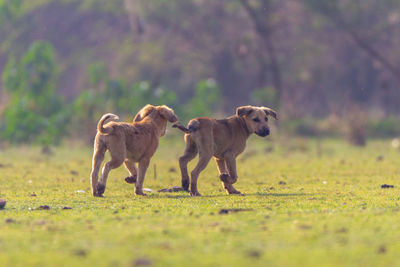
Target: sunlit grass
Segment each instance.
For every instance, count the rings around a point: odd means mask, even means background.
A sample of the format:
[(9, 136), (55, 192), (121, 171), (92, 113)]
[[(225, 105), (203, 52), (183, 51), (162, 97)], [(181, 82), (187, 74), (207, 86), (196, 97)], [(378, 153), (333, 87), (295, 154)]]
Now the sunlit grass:
[[(400, 153), (390, 147), (390, 141), (371, 141), (366, 148), (350, 148), (344, 142), (332, 140), (322, 141), (295, 139), (284, 141), (266, 141), (252, 137), (245, 152), (238, 160), (239, 181), (235, 186), (247, 196), (227, 196), (218, 179), (215, 163), (211, 162), (199, 178), (199, 190), (203, 197), (193, 198), (186, 193), (149, 193), (147, 197), (135, 197), (132, 186), (123, 182), (126, 172), (123, 167), (111, 172), (104, 199), (90, 196), (89, 177), (92, 151), (90, 147), (67, 144), (55, 149), (52, 155), (42, 155), (39, 148), (21, 147), (0, 150), (0, 198), (7, 200), (6, 208), (0, 212), (0, 266), (86, 266), (90, 265), (103, 266), (151, 265), (156, 266), (333, 266), (395, 266), (399, 264), (400, 236), (398, 183), (400, 175)], [(183, 140), (163, 138), (160, 147), (152, 161), (144, 185), (154, 190), (179, 185), (180, 177), (177, 159), (183, 150)], [(221, 208), (242, 208), (251, 210), (237, 213), (218, 214)], [(394, 189), (381, 189), (381, 184), (393, 184)], [(41, 205), (49, 205), (51, 210), (38, 210)]]

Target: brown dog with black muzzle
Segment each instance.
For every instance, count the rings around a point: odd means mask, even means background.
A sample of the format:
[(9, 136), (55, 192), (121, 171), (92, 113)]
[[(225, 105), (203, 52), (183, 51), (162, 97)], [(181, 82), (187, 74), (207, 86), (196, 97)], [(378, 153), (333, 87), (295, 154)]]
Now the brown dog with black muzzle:
[[(131, 176), (124, 178), (129, 183), (135, 183), (135, 195), (145, 195), (142, 189), (146, 171), (150, 161), (158, 146), (159, 138), (165, 135), (167, 122), (177, 122), (177, 117), (172, 109), (164, 105), (160, 106), (145, 105), (135, 117), (132, 123), (118, 122), (113, 121), (120, 119), (115, 114), (106, 114), (100, 119), (94, 144), (94, 151), (92, 164), (91, 181), (92, 192), (93, 196), (102, 196), (105, 191), (107, 179), (110, 170), (118, 167), (124, 164)], [(110, 150), (111, 160), (104, 165), (100, 179), (98, 182), (98, 173), (105, 154), (106, 150)], [(135, 163), (139, 164), (137, 170)]]
[(182, 178), (182, 186), (185, 190), (189, 191), (189, 177), (187, 167), (188, 162), (195, 158), (199, 153), (199, 160), (197, 165), (191, 173), (190, 188), (190, 194), (193, 196), (200, 196), (197, 187), (197, 182), (200, 172), (204, 170), (212, 156), (214, 156), (220, 175), (220, 179), (223, 183), (224, 187), (229, 194), (242, 194), (232, 186), (237, 180), (236, 161), (236, 157), (244, 151), (248, 137), (254, 133), (260, 136), (264, 137), (270, 134), (270, 130), (268, 124), (268, 115), (277, 120), (277, 113), (273, 110), (266, 107), (243, 106), (236, 109), (236, 115), (228, 118), (219, 120), (206, 117), (195, 118), (190, 121), (187, 128), (177, 123), (172, 126), (185, 132), (185, 138), (186, 146), (184, 154), (179, 160)]

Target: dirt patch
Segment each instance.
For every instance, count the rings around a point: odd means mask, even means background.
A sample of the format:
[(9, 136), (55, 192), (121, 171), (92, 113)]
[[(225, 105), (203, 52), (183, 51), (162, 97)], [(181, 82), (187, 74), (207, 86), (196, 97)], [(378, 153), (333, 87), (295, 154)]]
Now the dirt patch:
[(221, 214), (225, 214), (234, 213), (240, 212), (253, 211), (253, 209), (247, 209), (236, 208), (232, 209), (222, 209), (217, 213)]
[(74, 251), (73, 250), (73, 254), (80, 257), (86, 257), (88, 253), (86, 250), (82, 249), (78, 249)]
[(381, 245), (381, 247), (380, 245), (377, 251), (378, 254), (385, 254), (387, 251), (387, 247), (385, 245)]
[(337, 228), (336, 233), (347, 233), (348, 231), (348, 229), (344, 227), (338, 229)]
[(47, 205), (43, 205), (41, 206), (40, 206), (36, 209), (41, 210), (50, 210), (50, 207)]
[(9, 167), (10, 168), (14, 166), (11, 164), (4, 164), (0, 163), (0, 168), (5, 168)]
[(15, 223), (16, 221), (14, 219), (10, 218), (6, 219), (5, 222), (6, 224)]
[(146, 258), (139, 258), (135, 260), (133, 264), (133, 266), (152, 266), (153, 264), (151, 260)]
[(246, 251), (248, 252), (246, 253), (248, 257), (255, 258), (260, 258), (262, 256), (262, 252), (257, 250), (248, 250), (250, 251)]
[(382, 183), (381, 188), (385, 189), (388, 188), (394, 188), (394, 185), (384, 184), (383, 185)]
[(298, 224), (298, 229), (305, 230), (311, 230), (313, 227), (310, 225), (304, 224), (300, 224), (299, 226)]

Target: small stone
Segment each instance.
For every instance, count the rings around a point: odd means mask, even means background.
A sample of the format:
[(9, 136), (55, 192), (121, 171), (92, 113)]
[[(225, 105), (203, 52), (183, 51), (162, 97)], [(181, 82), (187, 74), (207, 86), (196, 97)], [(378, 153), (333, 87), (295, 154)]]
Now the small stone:
[(144, 193), (145, 192), (148, 192), (151, 193), (155, 191), (149, 188), (143, 188)]
[(148, 259), (144, 258), (140, 258), (138, 259), (134, 262), (134, 266), (151, 266), (152, 264), (152, 262)]
[(6, 200), (0, 199), (0, 209), (4, 209), (4, 208), (6, 204)]
[(11, 218), (9, 218), (5, 220), (5, 223), (9, 224), (10, 223), (15, 223), (15, 220)]

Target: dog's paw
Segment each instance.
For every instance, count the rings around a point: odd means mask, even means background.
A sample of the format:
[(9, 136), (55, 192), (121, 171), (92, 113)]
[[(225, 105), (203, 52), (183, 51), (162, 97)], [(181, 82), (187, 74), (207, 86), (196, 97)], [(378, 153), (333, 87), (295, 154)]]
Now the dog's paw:
[(182, 187), (185, 191), (189, 191), (189, 180), (182, 180)]
[(221, 174), (219, 178), (220, 178), (221, 181), (225, 183), (232, 184), (232, 177), (231, 179), (230, 175), (224, 173), (222, 174)]
[(135, 176), (129, 176), (125, 178), (125, 181), (130, 184), (132, 184), (136, 183), (137, 179), (137, 178), (136, 174)]
[(146, 194), (142, 191), (138, 191), (140, 192), (136, 191), (135, 194), (135, 195), (140, 196), (147, 196), (147, 194)]
[(190, 192), (190, 195), (196, 197), (198, 197), (202, 195), (197, 191), (193, 192)]
[(93, 192), (92, 195), (95, 197), (103, 197), (103, 194), (100, 194), (100, 193), (96, 191), (97, 192)]
[(231, 192), (228, 193), (231, 194), (243, 196), (246, 196), (239, 191), (235, 190)]
[(99, 183), (98, 185), (97, 183), (96, 189), (97, 193), (96, 191), (96, 196), (101, 197), (102, 197), (105, 191), (105, 187), (106, 189), (105, 185)]

